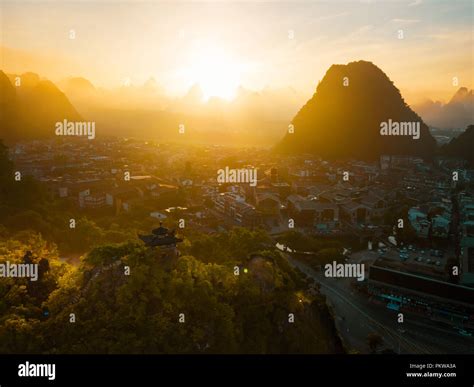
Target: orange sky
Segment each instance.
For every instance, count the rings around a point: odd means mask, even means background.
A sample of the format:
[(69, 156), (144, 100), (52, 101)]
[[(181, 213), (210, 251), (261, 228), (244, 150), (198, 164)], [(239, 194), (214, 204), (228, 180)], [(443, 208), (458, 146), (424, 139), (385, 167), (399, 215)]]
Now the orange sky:
[[(2, 2), (1, 67), (4, 71), (17, 73), (32, 71), (55, 81), (71, 76), (82, 76), (103, 87), (115, 87), (128, 80), (133, 83), (142, 83), (152, 77), (171, 94), (182, 95), (195, 83), (200, 83), (207, 97), (215, 95), (230, 99), (238, 85), (257, 90), (267, 87), (278, 88), (291, 86), (309, 97), (330, 65), (363, 59), (373, 61), (392, 79), (409, 103), (425, 98), (445, 100), (450, 98), (459, 86), (473, 88), (473, 6), (471, 1), (409, 1), (261, 2), (120, 2), (106, 1), (63, 3), (54, 1), (42, 2)], [(453, 85), (451, 79), (456, 76), (460, 86)], [(399, 30), (403, 30), (403, 39), (399, 39)], [(76, 37), (70, 40), (71, 29)]]

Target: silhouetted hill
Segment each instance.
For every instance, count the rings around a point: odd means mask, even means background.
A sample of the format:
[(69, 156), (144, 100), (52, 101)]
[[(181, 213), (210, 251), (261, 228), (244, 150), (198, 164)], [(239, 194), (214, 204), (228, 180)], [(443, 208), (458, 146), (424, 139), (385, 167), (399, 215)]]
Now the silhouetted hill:
[(466, 127), (474, 122), (474, 95), (473, 90), (469, 90), (465, 87), (461, 87), (453, 96), (448, 103), (444, 104), (438, 101), (434, 102), (435, 101), (428, 100), (413, 107), (428, 125), (441, 129), (461, 129)]
[(474, 125), (469, 125), (465, 131), (460, 135), (452, 140), (441, 148), (441, 153), (446, 156), (460, 158), (468, 161), (470, 167), (474, 167)]
[(0, 113), (1, 120), (0, 137), (8, 141), (17, 140), (25, 140), (46, 137), (54, 135), (55, 123), (64, 119), (73, 120), (83, 120), (65, 95), (51, 82), (47, 80), (42, 80), (35, 74), (31, 73), (27, 73), (20, 76), (20, 86), (14, 86), (16, 75), (7, 75), (2, 71), (0, 71), (0, 92), (1, 96)]
[(95, 88), (93, 84), (88, 80), (82, 77), (71, 77), (61, 81), (57, 84), (66, 95), (82, 93), (83, 94), (89, 94), (94, 92)]
[(4, 138), (11, 137), (14, 132), (14, 129), (16, 121), (16, 117), (17, 113), (16, 108), (17, 103), (16, 100), (16, 93), (15, 89), (8, 78), (3, 71), (0, 71), (0, 138)]
[[(404, 101), (400, 93), (383, 71), (370, 62), (360, 61), (342, 65), (332, 65), (318, 85), (315, 94), (301, 109), (293, 119), (294, 134), (287, 133), (283, 140), (276, 147), (277, 151), (288, 153), (312, 153), (328, 158), (344, 158), (375, 159), (382, 154), (404, 154), (431, 157), (435, 150), (436, 143), (423, 121)], [(390, 119), (394, 122), (420, 122), (420, 139), (415, 139), (411, 136), (381, 136), (380, 131), (380, 124)], [(343, 80), (346, 76), (349, 83), (346, 87)]]

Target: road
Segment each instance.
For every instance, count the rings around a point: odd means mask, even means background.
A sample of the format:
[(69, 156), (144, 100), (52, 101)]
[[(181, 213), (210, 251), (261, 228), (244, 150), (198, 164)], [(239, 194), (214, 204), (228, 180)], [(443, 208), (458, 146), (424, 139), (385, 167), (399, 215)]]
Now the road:
[(384, 305), (377, 305), (369, 301), (367, 296), (350, 287), (352, 279), (327, 278), (307, 265), (285, 254), (289, 262), (321, 285), (321, 293), (326, 295), (329, 306), (333, 309), (338, 330), (347, 347), (361, 353), (369, 353), (367, 342), (367, 335), (372, 332), (378, 333), (384, 340), (383, 347), (391, 349), (396, 353), (407, 354), (442, 354), (469, 353), (474, 354), (474, 338), (463, 337), (453, 330), (447, 330), (426, 319), (419, 318), (409, 314), (405, 314), (403, 323), (397, 323), (397, 312), (389, 310)]

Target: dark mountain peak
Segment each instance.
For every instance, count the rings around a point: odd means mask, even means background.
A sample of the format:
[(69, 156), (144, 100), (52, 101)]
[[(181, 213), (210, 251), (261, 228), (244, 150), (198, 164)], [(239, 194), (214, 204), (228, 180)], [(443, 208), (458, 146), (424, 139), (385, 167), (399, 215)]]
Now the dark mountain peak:
[(40, 81), (40, 77), (38, 74), (31, 72), (25, 72), (27, 73), (19, 74), (7, 74), (7, 75), (9, 79), (12, 84), (15, 84), (17, 77), (21, 80), (20, 86), (22, 89), (26, 88), (30, 88), (36, 86)]
[(61, 87), (65, 89), (66, 93), (70, 90), (75, 92), (94, 91), (95, 89), (94, 85), (87, 79), (82, 77), (71, 77), (64, 80), (59, 83)]
[(6, 95), (3, 93), (15, 93), (15, 89), (8, 76), (1, 70), (0, 71), (0, 89), (1, 91), (0, 98), (2, 101), (6, 99)]
[(48, 80), (42, 80), (37, 74), (31, 73), (25, 73), (21, 75), (21, 83), (18, 88), (14, 87), (11, 79), (16, 79), (16, 75), (7, 75), (2, 71), (0, 71), (0, 92), (2, 96), (0, 111), (0, 116), (3, 128), (0, 137), (9, 141), (24, 140), (49, 136), (54, 135), (54, 124), (65, 119), (74, 120), (83, 120), (79, 114), (62, 91), (52, 82)]
[(325, 76), (332, 77), (330, 76), (337, 75), (349, 76), (351, 75), (355, 76), (360, 75), (360, 76), (369, 74), (373, 77), (377, 77), (385, 80), (391, 83), (391, 82), (387, 75), (377, 66), (373, 62), (362, 60), (354, 61), (347, 64), (335, 64), (331, 65), (327, 72)]
[(450, 104), (453, 103), (463, 103), (471, 97), (473, 96), (473, 91), (468, 89), (467, 87), (460, 87), (457, 91), (453, 96), (449, 102)]
[(453, 157), (466, 160), (472, 169), (474, 166), (474, 154), (472, 150), (474, 149), (474, 124), (470, 124), (466, 129), (466, 130), (457, 137), (452, 139), (449, 143), (444, 145), (441, 150), (442, 154), (449, 157)]
[(355, 61), (346, 64), (335, 64), (331, 65), (326, 74), (327, 75), (331, 75), (332, 72), (340, 73), (343, 72), (370, 72), (377, 73), (384, 77), (388, 79), (384, 72), (372, 62), (363, 60)]
[(0, 136), (0, 140), (4, 138), (11, 137), (13, 132), (15, 128), (14, 124), (16, 120), (16, 90), (6, 74), (0, 69)]
[(470, 125), (469, 125), (464, 133), (466, 136), (470, 135), (468, 136), (473, 136), (474, 138), (474, 124)]
[(48, 80), (44, 80), (40, 81), (36, 84), (35, 89), (40, 92), (44, 92), (50, 94), (55, 94), (59, 93), (63, 95), (64, 95), (57, 87), (54, 83)]
[[(389, 89), (391, 93), (402, 98), (400, 92), (389, 78), (381, 69), (371, 62), (361, 60), (348, 63), (347, 65), (332, 65), (326, 73), (323, 79), (318, 86), (317, 92), (320, 87), (327, 88), (333, 91), (340, 90), (340, 92), (353, 91), (359, 91), (366, 86), (370, 92), (364, 93), (364, 96), (376, 98), (377, 91), (384, 92)], [(346, 84), (349, 86), (344, 86)]]
[(8, 78), (6, 74), (3, 70), (0, 70), (0, 81), (4, 81), (2, 80), (7, 79), (8, 81)]
[[(330, 158), (347, 158), (376, 159), (382, 154), (403, 154), (429, 157), (433, 154), (436, 144), (427, 127), (418, 115), (407, 106), (398, 90), (386, 74), (373, 63), (366, 61), (358, 61), (343, 65), (332, 65), (318, 85), (315, 94), (301, 109), (293, 119), (294, 134), (288, 133), (276, 149), (286, 152), (307, 152)], [(380, 135), (381, 124), (390, 122), (419, 124), (419, 139), (406, 135)]]
[(28, 72), (21, 74), (22, 83), (28, 82), (26, 83), (37, 84), (39, 81), (40, 83), (40, 77), (38, 74), (31, 72)]

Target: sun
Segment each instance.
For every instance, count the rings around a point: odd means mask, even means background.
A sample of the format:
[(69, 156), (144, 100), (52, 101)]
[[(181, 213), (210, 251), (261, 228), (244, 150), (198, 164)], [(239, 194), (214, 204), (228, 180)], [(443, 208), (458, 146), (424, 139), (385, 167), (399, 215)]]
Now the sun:
[(206, 101), (212, 97), (218, 97), (229, 101), (235, 98), (236, 92), (239, 86), (241, 77), (239, 65), (231, 55), (223, 49), (215, 46), (205, 45), (207, 46), (199, 46), (192, 55), (191, 62), (188, 73), (189, 80), (190, 84), (199, 84), (203, 93), (203, 96)]

